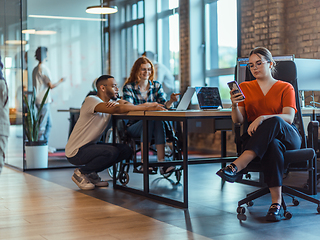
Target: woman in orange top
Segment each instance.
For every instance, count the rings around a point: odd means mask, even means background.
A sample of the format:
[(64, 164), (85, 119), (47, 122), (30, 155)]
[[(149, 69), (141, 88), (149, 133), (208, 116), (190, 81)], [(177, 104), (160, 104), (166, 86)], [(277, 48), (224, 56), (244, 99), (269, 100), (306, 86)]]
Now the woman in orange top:
[(271, 195), (272, 203), (266, 217), (268, 221), (277, 221), (281, 220), (280, 212), (282, 199), (281, 191), (282, 181), (284, 170), (284, 159), (283, 154), (286, 150), (297, 149), (301, 148), (301, 138), (297, 130), (292, 124), (296, 110), (294, 89), (291, 84), (273, 78), (272, 74), (276, 65), (269, 50), (263, 47), (259, 47), (252, 50), (249, 55), (249, 64), (250, 70), (256, 80), (241, 83), (240, 87), (245, 97), (244, 101), (241, 93), (237, 93), (233, 94), (233, 90), (230, 91), (232, 104), (232, 120), (236, 123), (243, 123), (246, 119), (249, 124), (248, 130), (242, 137), (244, 148), (243, 153), (232, 163), (226, 167), (219, 170), (216, 174), (228, 182), (233, 182), (242, 177), (242, 171), (254, 158), (259, 158), (262, 165), (266, 184), (268, 185)]

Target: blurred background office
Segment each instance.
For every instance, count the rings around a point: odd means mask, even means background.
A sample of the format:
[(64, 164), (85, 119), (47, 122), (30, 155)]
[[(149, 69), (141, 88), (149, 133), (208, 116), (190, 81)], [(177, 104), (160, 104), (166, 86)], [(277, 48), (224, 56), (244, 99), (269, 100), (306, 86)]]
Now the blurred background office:
[[(22, 94), (30, 95), (32, 90), (31, 73), (36, 64), (33, 54), (38, 46), (46, 45), (50, 50), (48, 65), (52, 74), (52, 79), (58, 79), (63, 75), (67, 80), (59, 87), (59, 91), (52, 91), (52, 99), (51, 110), (54, 123), (49, 141), (50, 146), (63, 151), (68, 138), (70, 116), (68, 112), (58, 112), (59, 109), (79, 108), (91, 87), (93, 80), (102, 74), (114, 75), (120, 87), (128, 76), (133, 63), (144, 51), (151, 51), (157, 55), (157, 61), (170, 70), (174, 79), (174, 91), (184, 92), (188, 86), (219, 86), (223, 104), (230, 103), (227, 82), (234, 79), (237, 57), (247, 57), (249, 50), (257, 46), (264, 46), (271, 50), (274, 55), (294, 55), (298, 58), (320, 59), (319, 43), (320, 39), (319, 11), (320, 1), (308, 0), (303, 2), (296, 0), (276, 0), (271, 2), (262, 0), (118, 0), (111, 1), (103, 0), (0, 0), (0, 47), (3, 54), (4, 73), (8, 83), (11, 130), (9, 144), (14, 151), (6, 162), (20, 169), (24, 169), (23, 161)], [(212, 133), (199, 132), (191, 133), (191, 141), (195, 140), (194, 146), (201, 145), (206, 149), (215, 148), (219, 149), (219, 135)], [(86, 7), (98, 5), (102, 2), (117, 6), (118, 11), (112, 15), (86, 14)], [(305, 100), (310, 102), (312, 92), (305, 92)], [(314, 102), (319, 102), (319, 94), (314, 93)], [(196, 101), (191, 102), (196, 105)]]

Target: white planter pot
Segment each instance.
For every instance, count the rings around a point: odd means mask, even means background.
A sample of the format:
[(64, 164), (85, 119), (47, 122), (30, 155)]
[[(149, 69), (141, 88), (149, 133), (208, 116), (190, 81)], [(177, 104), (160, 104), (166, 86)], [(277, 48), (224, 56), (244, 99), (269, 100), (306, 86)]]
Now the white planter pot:
[(26, 168), (28, 169), (43, 168), (47, 168), (48, 166), (48, 145), (46, 144), (47, 145), (30, 146), (26, 145), (25, 147), (26, 159)]

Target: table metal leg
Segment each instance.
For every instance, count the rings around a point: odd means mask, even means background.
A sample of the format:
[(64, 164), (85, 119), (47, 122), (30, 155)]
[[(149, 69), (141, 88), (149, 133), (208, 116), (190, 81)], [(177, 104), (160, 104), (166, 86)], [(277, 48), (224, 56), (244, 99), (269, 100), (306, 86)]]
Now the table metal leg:
[(149, 150), (148, 131), (148, 120), (144, 119), (143, 122), (143, 155), (143, 169), (144, 189), (144, 193), (147, 194), (149, 193), (149, 176), (148, 172), (149, 166)]
[[(144, 118), (142, 119), (143, 123), (143, 189), (137, 189), (126, 186), (118, 185), (117, 183), (116, 174), (114, 174), (113, 181), (113, 185), (115, 189), (119, 189), (123, 190), (137, 194), (168, 204), (173, 205), (177, 207), (184, 208), (188, 208), (188, 168), (189, 164), (193, 164), (204, 163), (204, 161), (192, 160), (189, 161), (188, 156), (188, 118), (181, 119), (181, 118), (176, 120), (183, 124), (181, 136), (182, 136), (181, 145), (183, 153), (182, 156), (182, 161), (178, 164), (182, 164), (183, 174), (183, 197), (182, 201), (174, 200), (167, 197), (163, 197), (153, 193), (150, 193), (150, 180), (148, 172), (149, 164), (149, 150), (148, 127), (149, 121), (152, 121), (152, 119)], [(226, 157), (226, 131), (221, 131), (221, 159)], [(116, 117), (112, 122), (114, 130), (116, 130)], [(114, 144), (116, 141), (115, 134), (113, 137)], [(116, 169), (114, 165), (114, 172), (116, 172)], [(159, 165), (160, 167), (160, 163), (156, 163)]]
[(187, 208), (188, 206), (188, 129), (187, 120), (184, 120), (183, 123), (183, 149), (182, 147), (183, 151), (183, 186), (184, 184), (183, 191), (184, 191), (183, 196), (184, 196), (183, 203), (183, 207)]
[[(221, 158), (225, 157), (227, 156), (226, 143), (226, 131), (223, 131), (222, 129), (221, 134)], [(226, 163), (224, 161), (222, 164), (221, 162), (221, 166), (222, 168), (226, 167)]]
[[(117, 126), (116, 122), (117, 124), (117, 119), (113, 118), (110, 119), (112, 119), (112, 123), (113, 135), (112, 133), (113, 141), (113, 145), (115, 145), (116, 141), (116, 136)], [(116, 186), (117, 177), (117, 173), (116, 175), (117, 171), (116, 164), (113, 164), (113, 186)]]

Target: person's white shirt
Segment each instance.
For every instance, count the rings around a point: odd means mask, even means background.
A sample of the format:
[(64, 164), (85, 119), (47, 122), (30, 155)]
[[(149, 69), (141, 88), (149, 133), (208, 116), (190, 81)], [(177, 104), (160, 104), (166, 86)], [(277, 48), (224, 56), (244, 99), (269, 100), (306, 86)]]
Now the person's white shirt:
[(96, 112), (94, 111), (95, 107), (104, 101), (97, 96), (89, 95), (85, 100), (80, 110), (80, 115), (75, 125), (65, 148), (65, 155), (70, 158), (74, 156), (78, 153), (79, 148), (89, 143), (96, 143), (100, 140), (101, 136), (105, 130), (111, 118), (111, 115), (107, 113)]
[[(40, 104), (42, 100), (44, 95), (48, 88), (48, 84), (51, 80), (50, 81), (51, 74), (48, 68), (43, 64), (39, 65), (37, 65), (33, 70), (32, 74), (33, 86), (35, 87), (36, 91), (36, 103), (39, 104)], [(45, 103), (51, 103), (52, 101), (51, 95), (49, 90), (49, 93), (47, 99)]]
[(170, 98), (171, 93), (173, 93), (174, 89), (174, 77), (171, 72), (164, 64), (156, 62), (154, 62), (155, 74), (154, 79), (161, 83), (162, 87), (168, 98)]

